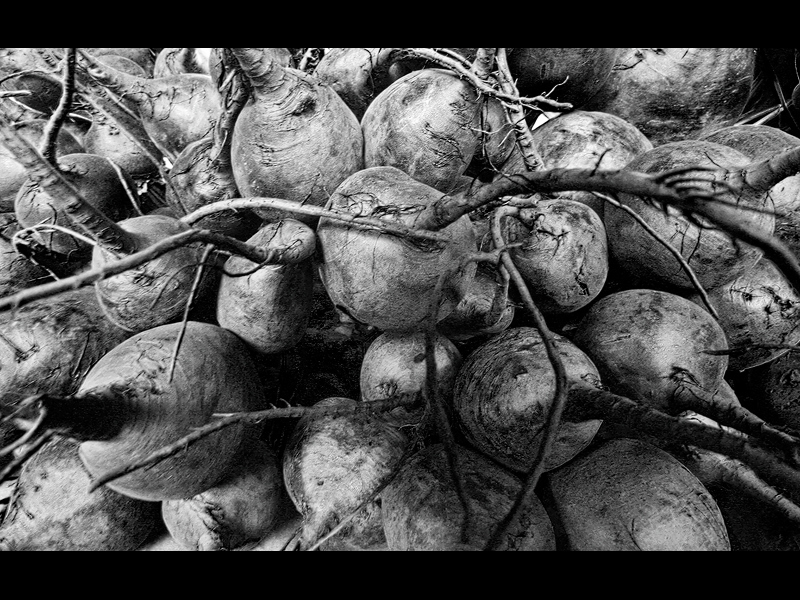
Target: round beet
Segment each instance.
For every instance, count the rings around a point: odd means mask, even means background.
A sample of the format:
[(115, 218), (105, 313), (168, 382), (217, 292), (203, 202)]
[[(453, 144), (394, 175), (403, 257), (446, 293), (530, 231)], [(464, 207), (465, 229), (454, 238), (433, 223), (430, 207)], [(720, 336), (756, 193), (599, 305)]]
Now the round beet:
[[(761, 161), (785, 150), (800, 146), (800, 138), (780, 129), (766, 125), (733, 125), (712, 132), (702, 137), (702, 139), (731, 147), (750, 157), (752, 161)], [(784, 241), (796, 255), (800, 249), (800, 173), (785, 178), (774, 185), (769, 191), (769, 195), (773, 202), (776, 215), (775, 236)]]
[(259, 441), (224, 480), (195, 496), (184, 499), (166, 500), (161, 503), (161, 516), (171, 536), (185, 548), (197, 551), (233, 550), (247, 543), (260, 540), (274, 529), (286, 511), (289, 501), (283, 482), (279, 458), (265, 443)]
[[(544, 168), (622, 169), (634, 158), (652, 149), (653, 145), (636, 126), (617, 116), (606, 112), (575, 110), (558, 115), (535, 128), (532, 132), (531, 137), (542, 160)], [(558, 193), (558, 197), (574, 200), (589, 205), (602, 219), (605, 211), (605, 201), (589, 192), (571, 191)], [(517, 147), (501, 168), (503, 175), (526, 171), (522, 154)]]
[[(555, 391), (555, 374), (538, 331), (529, 327), (514, 327), (492, 337), (470, 353), (461, 365), (453, 389), (453, 411), (458, 427), (472, 446), (516, 472), (526, 472), (532, 467), (542, 442), (548, 412), (553, 403)], [(564, 421), (560, 423), (555, 443), (545, 462), (545, 470), (553, 469), (570, 460), (590, 443), (602, 423), (598, 419), (579, 422)], [(600, 374), (588, 356), (566, 338), (553, 333), (556, 348), (564, 365), (569, 383), (584, 383), (596, 387), (600, 387)]]
[(577, 108), (586, 103), (603, 85), (610, 77), (618, 59), (626, 49), (622, 48), (514, 48), (509, 51), (508, 62), (511, 73), (521, 94), (529, 96), (545, 95), (554, 100), (571, 103)]
[[(468, 541), (464, 544), (461, 534), (464, 512), (454, 485), (446, 452), (442, 444), (432, 444), (419, 451), (411, 457), (383, 492), (382, 503), (385, 536), (389, 550), (402, 551), (429, 551), (482, 550), (497, 526), (510, 510), (521, 488), (521, 483), (515, 475), (478, 453), (462, 446), (455, 447), (465, 486), (466, 495), (474, 517)], [(554, 529), (542, 503), (535, 496), (521, 513), (520, 520), (501, 541), (500, 550), (529, 551), (552, 551), (556, 550)]]
[[(258, 48), (231, 48), (250, 85), (251, 95), (235, 122), (231, 140), (231, 159), (234, 178), (242, 197), (259, 196), (277, 198), (320, 206), (325, 205), (336, 187), (349, 176), (363, 168), (364, 138), (357, 119), (334, 89), (317, 79), (298, 70), (283, 66), (275, 56)], [(284, 216), (280, 211), (258, 210), (264, 220), (277, 220)], [(312, 224), (317, 219), (297, 216)]]
[[(719, 321), (726, 335), (729, 346), (737, 351), (729, 355), (729, 368), (738, 371), (749, 369), (771, 361), (788, 352), (788, 348), (761, 348), (757, 345), (792, 345), (800, 343), (800, 295), (771, 261), (762, 258), (754, 267), (730, 282), (708, 291), (708, 299), (719, 315)], [(689, 299), (701, 306), (706, 306), (698, 294), (692, 294)]]
[(601, 88), (582, 108), (612, 113), (628, 121), (640, 129), (654, 145), (697, 137), (705, 133), (729, 124), (738, 118), (748, 99), (754, 74), (755, 48), (627, 48), (618, 58), (610, 76)]
[(577, 201), (566, 199), (539, 200), (535, 207), (520, 209), (517, 216), (506, 218), (507, 235), (504, 240), (510, 244), (522, 244), (509, 250), (515, 265), (528, 286), (535, 303), (544, 314), (567, 314), (575, 312), (586, 306), (598, 296), (604, 287), (609, 269), (609, 253), (605, 227), (599, 215), (587, 205)]
[(48, 441), (23, 464), (16, 482), (14, 496), (0, 527), (0, 550), (13, 551), (133, 551), (143, 544), (158, 524), (158, 504), (130, 498), (106, 488), (90, 492), (91, 478), (78, 456), (78, 443), (73, 440), (57, 437)]
[[(134, 178), (143, 178), (159, 174), (159, 165), (153, 162), (153, 157), (157, 160), (161, 158), (160, 153), (154, 148), (147, 148), (153, 144), (138, 140), (129, 132), (120, 126), (110, 117), (100, 111), (93, 111), (92, 116), (92, 123), (83, 138), (87, 153), (98, 155), (108, 159)], [(146, 150), (155, 150), (151, 159)]]
[[(727, 283), (751, 268), (764, 254), (759, 248), (732, 239), (728, 233), (711, 226), (702, 218), (695, 224), (673, 208), (664, 209), (639, 196), (618, 194), (620, 203), (635, 211), (664, 240), (680, 253), (692, 269), (702, 286), (708, 289)], [(628, 279), (640, 287), (650, 287), (670, 291), (695, 289), (691, 279), (673, 254), (625, 210), (612, 206), (606, 206), (604, 221), (608, 236), (611, 260)], [(729, 146), (701, 140), (684, 140), (663, 144), (635, 158), (625, 167), (626, 171), (655, 174), (686, 167), (702, 166), (717, 170), (736, 170), (750, 163), (749, 157)], [(762, 191), (748, 187), (735, 194), (713, 183), (725, 175), (712, 171), (698, 174), (697, 187), (704, 192), (720, 194), (719, 199), (730, 204), (724, 211), (756, 228), (771, 234), (775, 226), (772, 200), (767, 190)], [(763, 212), (757, 212), (746, 208), (758, 209)]]
[(706, 350), (721, 350), (727, 348), (727, 338), (721, 326), (708, 312), (692, 301), (671, 293), (647, 289), (633, 289), (606, 295), (593, 304), (579, 322), (571, 337), (572, 341), (590, 357), (601, 374), (603, 383), (613, 392), (650, 405), (661, 410), (671, 411), (670, 402), (675, 391), (685, 380), (712, 393), (717, 390), (728, 367), (728, 356), (707, 354)]
[[(127, 339), (113, 348), (92, 366), (73, 397), (46, 399), (47, 416), (50, 426), (82, 441), (79, 454), (88, 471), (95, 479), (133, 461), (142, 459), (211, 421), (214, 413), (263, 410), (266, 403), (264, 391), (248, 348), (235, 334), (213, 324), (187, 321), (173, 372), (171, 367), (178, 337), (184, 324), (176, 323), (154, 327)], [(174, 455), (145, 469), (130, 472), (106, 484), (112, 490), (134, 498), (153, 501), (188, 498), (207, 490), (226, 477), (261, 434), (263, 425), (237, 423), (202, 438)]]
[(551, 496), (570, 551), (609, 551), (632, 550), (655, 551), (730, 551), (730, 542), (722, 515), (711, 494), (691, 472), (667, 452), (640, 440), (628, 439), (613, 439), (605, 442), (548, 475)]
[[(384, 332), (372, 341), (363, 358), (360, 371), (360, 382), (361, 400), (372, 401), (386, 399), (398, 394), (425, 393), (427, 377), (426, 350), (426, 332)], [(449, 403), (452, 395), (453, 384), (462, 360), (461, 354), (453, 342), (443, 335), (434, 334), (434, 352), (436, 363), (436, 373), (437, 393), (444, 402)], [(410, 410), (400, 406), (391, 413), (400, 421), (405, 423), (420, 424), (426, 410), (424, 406), (418, 409)]]
[(755, 412), (771, 422), (787, 426), (795, 430), (800, 430), (800, 354), (792, 351), (783, 354), (774, 360), (746, 372), (741, 394), (743, 402)]
[(394, 48), (328, 48), (313, 72), (313, 76), (333, 88), (345, 102), (360, 121), (366, 109), (375, 97), (396, 79), (396, 69), (392, 69), (393, 62), (389, 60)]
[(474, 85), (445, 69), (427, 68), (409, 73), (392, 83), (375, 98), (366, 110), (361, 121), (364, 141), (364, 167), (390, 166), (398, 168), (417, 180), (441, 192), (449, 192), (462, 174), (467, 170), (481, 143), (480, 131), (482, 104)]
[[(474, 263), (456, 272), (462, 260), (476, 249), (476, 241), (472, 223), (466, 214), (440, 231), (450, 238), (448, 242), (438, 246), (322, 218), (316, 228), (321, 250), (320, 275), (331, 300), (354, 319), (382, 330), (406, 330), (421, 329), (430, 317), (433, 294), (441, 274), (446, 273), (443, 297), (439, 302), (438, 320), (449, 314), (465, 295), (476, 269)], [(441, 197), (441, 193), (395, 167), (385, 166), (364, 169), (350, 176), (336, 189), (331, 198), (331, 209), (358, 215), (382, 216), (412, 227), (419, 211)]]

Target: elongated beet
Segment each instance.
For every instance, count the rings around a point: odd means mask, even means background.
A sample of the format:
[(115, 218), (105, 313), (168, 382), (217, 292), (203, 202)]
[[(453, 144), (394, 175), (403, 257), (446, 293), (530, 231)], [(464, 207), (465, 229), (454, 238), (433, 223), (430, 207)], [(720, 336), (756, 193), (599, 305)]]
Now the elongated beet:
[[(211, 134), (186, 146), (176, 158), (167, 176), (169, 184), (166, 188), (166, 203), (179, 215), (185, 215), (205, 205), (220, 201), (239, 197), (240, 193), (234, 177), (231, 150), (232, 136), (235, 123), (250, 94), (250, 88), (242, 73), (236, 69), (235, 60), (227, 49), (217, 49), (222, 53), (220, 67), (228, 66), (213, 80), (223, 100), (223, 108)], [(201, 219), (196, 226), (244, 239), (255, 233), (262, 220), (250, 210), (220, 212)]]
[[(74, 186), (83, 199), (112, 221), (119, 221), (134, 215), (138, 196), (136, 185), (130, 175), (105, 157), (88, 153), (67, 154), (58, 158), (57, 166), (63, 177)], [(51, 224), (71, 229), (75, 227), (61, 206), (60, 199), (55, 199), (34, 180), (29, 178), (21, 187), (15, 199), (14, 210), (18, 221), (22, 227)], [(64, 255), (76, 254), (89, 256), (92, 247), (83, 240), (58, 230), (48, 231), (45, 227), (34, 236), (40, 243), (54, 252)]]
[[(286, 488), (293, 503), (303, 517), (303, 527), (299, 547), (307, 548), (366, 501), (398, 464), (410, 442), (399, 429), (379, 415), (355, 413), (337, 417), (303, 417), (298, 421), (287, 442), (283, 457), (283, 472)], [(342, 534), (349, 543), (363, 549), (385, 544), (380, 504), (378, 499), (372, 499), (357, 515)], [(346, 405), (356, 401), (351, 399), (331, 397), (320, 401), (317, 405)], [(338, 542), (334, 537), (328, 547)]]
[[(27, 179), (27, 172), (24, 166), (17, 161), (13, 153), (0, 143), (0, 209), (4, 212), (13, 212), (15, 199), (20, 189)], [(43, 119), (30, 119), (14, 123), (13, 127), (34, 145), (38, 147), (44, 129), (47, 122)], [(60, 128), (58, 135), (56, 145), (57, 156), (84, 152), (85, 148), (82, 142), (75, 135), (64, 128)]]
[(265, 248), (294, 247), (295, 257), (290, 264), (260, 265), (241, 257), (233, 256), (224, 263), (224, 271), (218, 287), (216, 314), (219, 325), (233, 331), (254, 349), (265, 354), (279, 354), (297, 345), (304, 335), (311, 316), (314, 269), (312, 258), (316, 248), (316, 238), (313, 230), (302, 222), (290, 219), (266, 224), (247, 241), (251, 244)]

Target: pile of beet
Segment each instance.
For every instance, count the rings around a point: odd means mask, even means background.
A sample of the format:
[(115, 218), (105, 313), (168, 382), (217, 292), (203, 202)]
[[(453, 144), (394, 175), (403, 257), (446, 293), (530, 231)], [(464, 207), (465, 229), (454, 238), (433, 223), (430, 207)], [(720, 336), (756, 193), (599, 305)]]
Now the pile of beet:
[(800, 265), (800, 137), (787, 120), (797, 113), (788, 49), (706, 48), (0, 48), (0, 359), (0, 550), (547, 550), (800, 550)]

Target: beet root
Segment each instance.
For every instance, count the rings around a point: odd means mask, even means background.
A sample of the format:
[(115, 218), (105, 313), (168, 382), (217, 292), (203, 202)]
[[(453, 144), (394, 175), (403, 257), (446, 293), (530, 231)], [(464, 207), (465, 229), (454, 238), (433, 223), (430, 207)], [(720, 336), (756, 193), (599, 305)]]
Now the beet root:
[(546, 476), (560, 524), (565, 533), (569, 550), (576, 551), (602, 550), (609, 551), (632, 550), (655, 551), (730, 551), (730, 541), (720, 510), (710, 493), (688, 469), (667, 452), (640, 440), (616, 439), (607, 441)]
[(0, 406), (11, 406), (30, 395), (42, 393), (65, 395), (75, 392), (90, 368), (111, 349), (129, 337), (129, 333), (117, 327), (106, 319), (90, 288), (81, 288), (50, 299), (38, 300), (0, 316)]
[[(663, 209), (638, 196), (619, 194), (619, 201), (640, 215), (656, 233), (682, 255), (704, 288), (711, 289), (734, 279), (756, 264), (763, 254), (760, 248), (732, 239), (728, 233), (709, 225), (702, 217), (696, 225), (674, 208)], [(619, 207), (607, 206), (604, 217), (612, 263), (639, 287), (649, 287), (671, 291), (696, 289), (681, 264), (669, 250), (628, 213)], [(653, 174), (686, 167), (702, 166), (717, 170), (735, 170), (749, 164), (749, 157), (730, 147), (702, 140), (683, 140), (657, 146), (629, 162), (625, 170)], [(717, 203), (718, 210), (728, 213), (757, 229), (772, 233), (776, 227), (772, 201), (767, 190), (762, 191), (746, 188), (735, 194), (725, 191), (714, 181), (723, 175), (712, 172), (698, 175), (697, 187), (708, 193), (722, 193), (719, 199), (728, 204)]]
[(284, 488), (279, 458), (265, 443), (259, 442), (231, 472), (227, 478), (205, 491), (188, 499), (166, 500), (161, 503), (162, 518), (171, 536), (184, 547), (191, 550), (208, 551), (233, 550), (247, 543), (259, 540), (275, 528), (290, 502)]
[[(521, 488), (521, 484), (517, 477), (480, 454), (462, 446), (455, 447), (466, 485), (466, 494), (474, 516), (469, 539), (464, 543), (461, 534), (464, 512), (455, 489), (443, 444), (433, 444), (413, 454), (382, 493), (382, 505), (385, 535), (389, 549), (399, 551), (482, 550), (498, 523), (506, 516)], [(535, 551), (552, 551), (556, 549), (553, 526), (541, 502), (535, 497), (523, 510), (518, 525), (514, 526), (498, 547), (502, 550)]]
[[(361, 413), (353, 413), (337, 417), (325, 416), (300, 419), (291, 434), (284, 452), (283, 471), (286, 488), (293, 503), (303, 517), (303, 529), (300, 541), (300, 548), (307, 548), (366, 501), (398, 464), (408, 446), (408, 441), (405, 435), (381, 416)], [(386, 543), (379, 499), (372, 499), (352, 520), (340, 534), (349, 545), (361, 548), (379, 547)], [(326, 398), (315, 405), (353, 404), (355, 400), (344, 398)], [(333, 538), (329, 543), (336, 544), (338, 538)]]
[(14, 497), (0, 528), (0, 549), (18, 551), (128, 551), (137, 549), (147, 538), (158, 522), (158, 504), (129, 498), (106, 488), (89, 492), (91, 479), (78, 455), (78, 443), (72, 440), (56, 437), (45, 443), (23, 466), (17, 479)]
[[(453, 409), (456, 424), (471, 445), (515, 472), (524, 473), (532, 467), (542, 440), (547, 416), (555, 395), (555, 376), (538, 330), (528, 327), (512, 327), (490, 338), (467, 355), (457, 375), (453, 389)], [(576, 422), (561, 421), (553, 448), (545, 461), (545, 470), (551, 470), (569, 461), (589, 444), (601, 425), (600, 419)], [(557, 350), (564, 364), (569, 382), (600, 387), (600, 374), (589, 357), (566, 338), (553, 334)]]

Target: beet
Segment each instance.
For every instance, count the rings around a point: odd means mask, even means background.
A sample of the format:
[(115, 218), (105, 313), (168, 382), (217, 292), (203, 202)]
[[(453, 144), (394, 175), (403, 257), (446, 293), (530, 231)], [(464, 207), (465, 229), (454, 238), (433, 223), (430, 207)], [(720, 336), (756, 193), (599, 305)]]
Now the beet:
[(459, 177), (468, 168), (480, 145), (479, 131), (481, 115), (481, 104), (475, 87), (452, 72), (442, 69), (429, 68), (412, 72), (393, 82), (372, 101), (361, 120), (364, 142), (364, 167), (390, 166), (398, 168), (417, 180), (445, 193), (451, 190)]
[[(171, 365), (178, 337), (184, 325), (180, 323), (158, 326), (130, 337), (110, 350), (92, 366), (73, 396), (49, 396), (43, 400), (47, 412), (44, 427), (81, 441), (79, 455), (94, 480), (132, 461), (141, 460), (209, 422), (214, 413), (262, 410), (266, 404), (265, 395), (249, 350), (235, 334), (213, 324), (187, 321), (174, 369)], [(175, 454), (147, 468), (132, 471), (105, 484), (111, 490), (133, 498), (152, 501), (187, 498), (203, 492), (223, 480), (261, 435), (263, 425), (237, 423), (204, 437)]]
[(713, 393), (721, 383), (728, 366), (728, 355), (708, 355), (705, 350), (719, 350), (727, 348), (727, 339), (721, 325), (705, 310), (696, 304), (680, 296), (662, 291), (646, 289), (631, 289), (607, 295), (598, 300), (583, 316), (571, 336), (572, 341), (590, 357), (598, 368), (603, 382), (613, 392), (650, 405), (661, 410), (670, 411), (670, 399), (684, 377), (697, 386)]
[(516, 313), (516, 306), (509, 296), (509, 282), (501, 277), (496, 269), (479, 264), (476, 270), (475, 276), (463, 299), (457, 304), (451, 313), (437, 323), (437, 330), (455, 342), (462, 342), (502, 332), (512, 324)]
[[(620, 203), (634, 210), (664, 239), (679, 252), (693, 270), (702, 286), (708, 289), (730, 282), (756, 264), (763, 254), (760, 248), (732, 240), (728, 233), (713, 227), (699, 227), (670, 207), (666, 211), (641, 197), (618, 193)], [(639, 287), (651, 287), (668, 291), (695, 290), (691, 280), (675, 257), (631, 216), (621, 208), (607, 206), (604, 221), (607, 230), (611, 260), (627, 278)], [(728, 146), (700, 140), (684, 140), (663, 144), (635, 158), (625, 167), (626, 171), (655, 174), (683, 167), (703, 166), (715, 169), (736, 170), (752, 162), (747, 156)], [(734, 213), (736, 218), (768, 233), (774, 231), (775, 217), (769, 212), (756, 212), (745, 208), (773, 211), (773, 203), (767, 191), (746, 187), (741, 192), (734, 194), (714, 185), (713, 181), (724, 176), (715, 172), (699, 175), (704, 181), (697, 184), (700, 189), (709, 193), (722, 192), (720, 199), (734, 206), (723, 211)], [(701, 217), (699, 223), (708, 225)]]
[(13, 213), (0, 213), (0, 297), (6, 296), (25, 288), (30, 287), (52, 280), (51, 274), (45, 269), (17, 251), (11, 242), (13, 235), (21, 229)]
[[(731, 147), (745, 154), (754, 162), (766, 159), (779, 152), (800, 146), (800, 138), (780, 129), (766, 125), (733, 125), (712, 132), (702, 137), (702, 139)], [(776, 218), (774, 235), (786, 243), (796, 255), (800, 249), (800, 173), (785, 178), (775, 184), (768, 193), (773, 202)]]
[(769, 421), (800, 431), (800, 354), (792, 351), (783, 353), (774, 360), (745, 372), (743, 378), (741, 397), (746, 406)]
[[(425, 332), (384, 332), (372, 341), (364, 355), (360, 371), (361, 400), (372, 401), (386, 399), (398, 394), (424, 393), (427, 379), (426, 350)], [(436, 362), (436, 373), (437, 393), (444, 403), (450, 404), (454, 380), (463, 360), (458, 348), (445, 336), (438, 334), (434, 336), (434, 351)], [(391, 413), (400, 423), (419, 425), (427, 409), (424, 405), (417, 409), (396, 408)]]
[(0, 550), (23, 551), (131, 551), (143, 544), (158, 523), (158, 504), (130, 498), (105, 488), (90, 493), (91, 478), (78, 456), (78, 442), (57, 437), (45, 443), (21, 468), (12, 502), (0, 527)]
[(151, 155), (157, 159), (161, 157), (160, 152), (149, 143), (149, 138), (143, 142), (141, 138), (136, 138), (129, 132), (118, 125), (114, 119), (100, 111), (93, 111), (92, 116), (92, 123), (83, 138), (87, 153), (98, 155), (110, 160), (126, 173), (135, 179), (145, 178), (159, 174), (159, 165), (153, 162)]
[(698, 137), (710, 131), (730, 124), (738, 118), (747, 101), (754, 75), (755, 48), (627, 48), (619, 57), (611, 75), (602, 87), (582, 108), (612, 113), (632, 123), (656, 146), (669, 142)]
[(284, 485), (278, 456), (264, 442), (258, 442), (221, 482), (199, 494), (186, 499), (166, 500), (161, 503), (161, 516), (171, 536), (184, 548), (197, 551), (233, 550), (249, 542), (259, 541), (276, 528), (290, 503)]
[[(773, 360), (786, 353), (789, 349), (749, 347), (757, 344), (776, 345), (791, 345), (800, 343), (800, 295), (771, 261), (762, 258), (754, 267), (732, 281), (708, 291), (708, 299), (719, 315), (719, 321), (726, 335), (730, 347), (738, 350), (729, 355), (729, 369), (740, 371), (758, 366)], [(703, 307), (703, 301), (696, 293), (688, 298)]]
[[(409, 443), (405, 435), (380, 414), (351, 413), (340, 416), (315, 416), (301, 417), (288, 439), (283, 457), (283, 474), (288, 493), (298, 511), (303, 515), (303, 527), (300, 539), (300, 549), (308, 548), (342, 519), (358, 508), (397, 466)], [(382, 546), (385, 542), (380, 500), (374, 499), (363, 508), (342, 533), (349, 543), (363, 549)], [(317, 406), (349, 405), (356, 401), (348, 398), (331, 397), (318, 402)], [(338, 543), (335, 537), (330, 544)]]
[[(547, 415), (553, 402), (555, 390), (555, 375), (538, 331), (529, 327), (512, 327), (488, 339), (465, 357), (454, 383), (452, 404), (456, 425), (472, 446), (517, 473), (527, 472), (532, 466), (542, 442)], [(553, 469), (570, 460), (590, 443), (601, 424), (600, 419), (578, 422), (561, 421), (555, 443), (545, 462), (545, 470)], [(582, 382), (595, 387), (600, 387), (600, 374), (590, 358), (569, 340), (553, 333), (557, 351), (564, 364), (569, 384)]]
[(528, 96), (546, 95), (553, 100), (570, 103), (576, 108), (582, 107), (602, 87), (611, 76), (618, 59), (626, 49), (622, 48), (511, 48), (508, 54), (509, 68), (521, 95)]
[[(429, 318), (433, 294), (440, 275), (447, 272), (443, 296), (439, 303), (438, 320), (448, 315), (463, 297), (475, 273), (475, 264), (453, 273), (465, 256), (476, 250), (475, 234), (469, 217), (464, 216), (441, 230), (451, 240), (439, 247), (323, 218), (318, 221), (317, 232), (321, 248), (320, 275), (331, 300), (354, 319), (382, 330), (409, 330), (422, 328)], [(331, 198), (331, 209), (362, 215), (383, 216), (412, 227), (421, 207), (428, 206), (442, 195), (436, 189), (416, 180), (396, 167), (383, 166), (364, 169), (348, 177), (334, 192)]]
[(325, 84), (330, 85), (345, 102), (359, 120), (363, 117), (365, 110), (377, 95), (403, 74), (390, 59), (395, 48), (328, 48), (314, 70), (313, 75)]
[[(319, 206), (325, 205), (336, 187), (349, 176), (363, 168), (364, 139), (356, 117), (334, 90), (313, 77), (281, 64), (273, 55), (256, 48), (231, 48), (251, 88), (251, 96), (236, 120), (231, 139), (231, 159), (234, 177), (239, 191), (244, 197), (259, 196), (277, 198)], [(257, 210), (258, 214), (267, 221), (277, 220), (283, 216), (279, 211)], [(302, 220), (316, 224), (316, 218), (297, 216)]]
[(183, 73), (193, 73), (210, 75), (208, 60), (209, 56), (208, 53), (203, 51), (209, 49), (191, 48), (163, 48), (158, 54), (155, 59), (152, 75), (153, 79)]
[[(57, 159), (58, 169), (67, 181), (73, 185), (86, 202), (90, 204), (112, 221), (120, 221), (135, 214), (134, 203), (138, 196), (136, 185), (130, 176), (102, 156), (85, 153), (63, 155)], [(61, 225), (85, 235), (85, 232), (76, 227), (61, 208), (59, 199), (54, 200), (50, 194), (35, 181), (28, 179), (20, 189), (15, 200), (15, 213), (18, 221), (22, 227), (30, 227), (41, 223)], [(34, 236), (41, 244), (58, 254), (67, 255), (73, 254), (88, 255), (92, 248), (84, 241), (63, 232), (44, 230), (36, 232)]]
[(74, 393), (91, 367), (112, 348), (131, 335), (106, 319), (94, 296), (94, 289), (80, 288), (51, 298), (34, 301), (13, 311), (0, 314), (0, 406), (11, 406), (30, 395), (44, 393), (63, 395)]
[[(20, 189), (27, 179), (27, 172), (24, 166), (17, 161), (13, 153), (0, 144), (0, 212), (13, 212), (15, 199)], [(45, 119), (31, 119), (13, 124), (15, 129), (34, 145), (38, 148), (46, 123)], [(84, 152), (85, 148), (82, 142), (76, 136), (62, 127), (58, 134), (56, 145), (57, 156)]]
[(278, 222), (267, 224), (246, 241), (252, 245), (267, 248), (274, 248), (293, 245), (297, 247), (297, 260), (290, 264), (258, 265), (242, 257), (231, 256), (225, 263), (217, 294), (216, 318), (219, 325), (236, 333), (252, 348), (264, 354), (279, 354), (297, 345), (303, 337), (311, 315), (314, 266), (311, 259), (317, 243), (313, 230), (301, 222), (289, 218)]
[(140, 118), (144, 129), (157, 148), (168, 158), (172, 159), (187, 145), (210, 134), (221, 111), (221, 98), (209, 75), (194, 73), (183, 73), (155, 79), (139, 77), (117, 70), (84, 53), (79, 62), (76, 78), (80, 82), (93, 79), (134, 105)]
[(570, 551), (612, 551), (629, 550), (662, 551), (730, 551), (730, 541), (720, 510), (710, 493), (691, 472), (667, 452), (640, 440), (618, 439), (607, 441), (547, 475), (550, 494)]
[(604, 288), (609, 269), (609, 253), (605, 227), (597, 213), (587, 205), (577, 201), (566, 199), (539, 200), (533, 208), (520, 209), (516, 216), (506, 217), (506, 234), (504, 238), (507, 244), (522, 244), (509, 251), (537, 306), (545, 314), (569, 314), (584, 308), (596, 298)]
[[(418, 451), (404, 464), (397, 475), (381, 494), (385, 536), (389, 550), (401, 551), (482, 550), (496, 527), (509, 511), (521, 488), (521, 483), (514, 474), (478, 453), (463, 446), (455, 447), (464, 478), (467, 497), (474, 515), (470, 539), (464, 544), (461, 534), (464, 511), (454, 486), (443, 444), (432, 444)], [(542, 503), (535, 497), (524, 508), (519, 523), (500, 542), (500, 550), (531, 551), (554, 551), (556, 547), (553, 527)]]
[[(634, 158), (652, 149), (653, 145), (636, 126), (617, 116), (606, 112), (576, 110), (557, 115), (532, 130), (531, 137), (542, 160), (544, 168), (571, 168), (622, 169)], [(605, 211), (605, 201), (588, 192), (569, 191), (559, 193), (558, 197), (580, 202), (592, 207), (602, 219)], [(521, 152), (517, 147), (501, 168), (503, 174), (522, 172), (526, 170)]]

